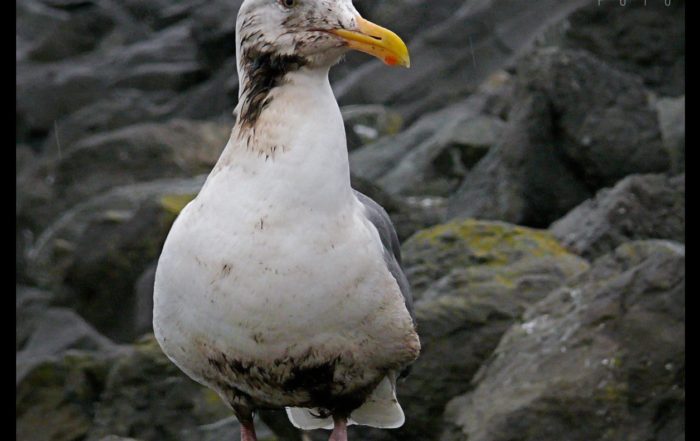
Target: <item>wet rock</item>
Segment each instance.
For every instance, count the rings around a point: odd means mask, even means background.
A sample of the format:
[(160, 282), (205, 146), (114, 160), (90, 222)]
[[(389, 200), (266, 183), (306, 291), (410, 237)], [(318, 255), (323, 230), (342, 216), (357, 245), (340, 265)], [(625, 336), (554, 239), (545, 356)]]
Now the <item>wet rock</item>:
[(24, 347), (37, 326), (40, 317), (50, 306), (53, 296), (50, 292), (28, 286), (16, 285), (16, 326), (15, 330), (16, 334), (16, 352)]
[(474, 167), (450, 201), (450, 216), (496, 219), (538, 227), (545, 227), (601, 188), (612, 185), (629, 174), (667, 171), (671, 167), (669, 154), (663, 147), (656, 114), (651, 104), (649, 95), (637, 77), (616, 70), (583, 52), (549, 48), (535, 51), (520, 62), (517, 74), (518, 86), (507, 129), (501, 142)]
[(450, 401), (446, 411), (446, 419), (453, 427), (442, 436), (444, 440), (490, 441), (520, 439), (615, 440), (643, 439), (656, 440), (684, 439), (685, 377), (685, 305), (684, 246), (673, 242), (646, 241), (625, 244), (595, 262), (590, 271), (574, 279), (564, 287), (553, 292), (526, 312), (522, 322), (512, 327), (474, 380), (474, 391)]
[[(81, 351), (69, 351), (53, 359), (37, 364), (18, 382), (16, 398), (17, 424), (17, 439), (32, 441), (97, 441), (109, 436), (118, 437), (131, 437), (143, 441), (190, 441), (212, 439), (211, 434), (225, 434), (229, 431), (216, 431), (215, 423), (231, 415), (229, 410), (214, 393), (189, 379), (164, 355), (152, 335), (143, 338), (135, 345), (110, 354)], [(269, 433), (261, 424), (261, 434)], [(227, 424), (226, 428), (235, 430), (235, 426)]]
[(664, 146), (667, 150), (671, 159), (671, 169), (675, 174), (685, 170), (685, 96), (677, 98), (662, 98), (657, 101), (657, 108), (660, 127)]
[(28, 273), (40, 286), (54, 286), (60, 303), (74, 308), (90, 322), (107, 335), (121, 341), (131, 341), (144, 320), (137, 320), (136, 308), (142, 305), (134, 295), (134, 285), (144, 271), (158, 256), (170, 226), (179, 212), (197, 193), (205, 177), (188, 180), (166, 180), (117, 188), (103, 195), (90, 199), (67, 212), (38, 238), (28, 257)]
[[(514, 56), (529, 47), (535, 38), (551, 24), (559, 21), (587, 1), (579, 0), (556, 1), (552, 0), (540, 1), (523, 9), (521, 2), (513, 0), (501, 1), (484, 0), (475, 2), (464, 2), (463, 6), (448, 12), (449, 16), (440, 20), (433, 26), (417, 33), (415, 37), (403, 35), (409, 43), (412, 61), (411, 69), (400, 74), (384, 68), (379, 62), (366, 63), (335, 82), (334, 89), (342, 104), (374, 103), (378, 102), (390, 106), (401, 113), (409, 124), (415, 121), (420, 115), (456, 102), (471, 94), (493, 72), (510, 64)], [(434, 2), (425, 2), (425, 7), (436, 8), (438, 15), (443, 6), (436, 7)], [(445, 4), (445, 11), (451, 7)]]
[(230, 411), (214, 392), (201, 386), (188, 378), (163, 354), (152, 335), (140, 340), (132, 352), (114, 362), (106, 379), (104, 389), (95, 410), (95, 418), (85, 441), (96, 441), (107, 435), (134, 436), (145, 441), (181, 441), (183, 431), (192, 430), (201, 425), (211, 423), (230, 415)]
[(364, 145), (374, 141), (384, 136), (394, 135), (398, 133), (402, 128), (403, 121), (400, 115), (381, 105), (356, 105), (354, 106), (344, 106), (341, 110), (346, 128), (348, 151), (352, 151)]
[(81, 317), (72, 310), (65, 308), (49, 308), (34, 317), (32, 329), (28, 338), (21, 351), (16, 354), (16, 381), (20, 382), (27, 373), (37, 364), (61, 354), (70, 349), (108, 353), (117, 349), (114, 343), (100, 334)]
[(173, 120), (162, 124), (155, 123), (137, 124), (113, 131), (94, 135), (83, 139), (71, 146), (64, 146), (59, 156), (54, 152), (49, 153), (20, 179), (21, 194), (19, 216), (23, 222), (35, 231), (40, 231), (56, 218), (57, 214), (77, 203), (113, 187), (162, 178), (189, 177), (209, 172), (216, 162), (228, 139), (231, 128), (227, 124), (182, 120)]
[(685, 241), (685, 175), (670, 177), (662, 175), (634, 175), (624, 179), (611, 189), (601, 190), (594, 199), (588, 200), (551, 225), (551, 231), (568, 249), (589, 259), (596, 258), (613, 250), (624, 242), (645, 239), (668, 239), (680, 242)]
[(620, 2), (604, 1), (597, 4), (588, 3), (573, 14), (567, 19), (562, 46), (585, 49), (605, 61), (625, 71), (641, 76), (646, 86), (660, 94), (676, 96), (685, 93), (685, 2), (681, 0), (640, 2), (631, 1), (622, 6)]
[(400, 241), (404, 241), (417, 231), (444, 221), (445, 206), (444, 201), (425, 198), (413, 200), (392, 196), (372, 182), (357, 175), (351, 174), (351, 184), (353, 188), (370, 197), (382, 206), (388, 213), (396, 230)]
[(399, 398), (407, 417), (402, 429), (386, 431), (377, 439), (416, 440), (438, 439), (444, 406), (452, 397), (469, 390), (469, 381), (495, 348), (504, 332), (519, 319), (525, 308), (565, 282), (569, 278), (584, 272), (589, 267), (585, 261), (568, 253), (546, 232), (493, 222), (464, 221), (445, 224), (421, 231), (408, 240), (402, 248), (406, 270), (414, 293), (416, 314), (422, 347), (421, 356), (413, 366), (410, 375), (398, 385)]
[[(57, 20), (49, 25), (49, 29), (42, 32), (40, 38), (36, 38), (34, 43), (28, 53), (28, 58), (35, 61), (45, 62), (54, 61), (75, 56), (95, 49), (99, 44), (102, 38), (110, 32), (115, 24), (109, 10), (102, 6), (99, 2), (83, 1), (79, 8), (68, 8), (68, 13), (57, 13), (53, 15)], [(49, 4), (54, 9), (59, 9), (57, 4)], [(67, 7), (63, 5), (64, 12)]]
[(36, 365), (18, 382), (16, 390), (16, 439), (26, 441), (75, 441), (84, 440), (91, 426), (94, 415), (94, 405), (98, 400), (103, 390), (109, 368), (109, 360), (103, 357), (96, 357), (92, 354), (73, 352), (56, 359), (48, 360)]

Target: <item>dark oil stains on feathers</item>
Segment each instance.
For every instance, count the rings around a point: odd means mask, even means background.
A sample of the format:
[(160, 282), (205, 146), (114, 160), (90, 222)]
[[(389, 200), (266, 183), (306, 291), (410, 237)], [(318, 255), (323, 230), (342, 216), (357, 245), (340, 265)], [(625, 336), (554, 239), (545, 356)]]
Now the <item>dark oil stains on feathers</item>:
[[(210, 353), (207, 359), (215, 374), (207, 380), (218, 385), (219, 389), (225, 392), (231, 405), (259, 409), (274, 409), (280, 407), (280, 403), (261, 401), (244, 392), (243, 389), (267, 389), (272, 388), (280, 391), (284, 396), (297, 397), (296, 403), (284, 403), (289, 405), (319, 409), (318, 417), (323, 418), (333, 415), (344, 415), (349, 416), (351, 412), (361, 406), (385, 374), (379, 375), (377, 379), (350, 387), (338, 372), (360, 372), (359, 366), (347, 366), (348, 360), (338, 356), (320, 361), (314, 349), (310, 349), (297, 357), (288, 356), (277, 359), (263, 366), (250, 361), (235, 359), (223, 353)], [(297, 401), (301, 396), (306, 397), (301, 401)]]
[(242, 96), (243, 101), (239, 115), (239, 124), (243, 127), (253, 127), (263, 111), (272, 101), (270, 93), (273, 89), (283, 84), (284, 77), (289, 73), (298, 70), (307, 64), (305, 58), (295, 55), (287, 55), (270, 52), (262, 52), (255, 50), (245, 50), (243, 65), (247, 75)]

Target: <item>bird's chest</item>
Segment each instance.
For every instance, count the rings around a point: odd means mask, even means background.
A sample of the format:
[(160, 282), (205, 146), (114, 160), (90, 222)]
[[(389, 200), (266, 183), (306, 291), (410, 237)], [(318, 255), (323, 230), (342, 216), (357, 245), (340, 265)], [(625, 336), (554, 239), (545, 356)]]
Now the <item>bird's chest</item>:
[(363, 338), (352, 334), (360, 322), (371, 323), (378, 308), (384, 307), (400, 298), (395, 282), (386, 269), (377, 243), (361, 219), (351, 211), (334, 217), (288, 212), (286, 217), (275, 215), (273, 211), (259, 210), (236, 216), (195, 216), (201, 209), (196, 200), (173, 227), (159, 264), (156, 282), (156, 306), (170, 319), (161, 321), (173, 335), (185, 333), (179, 340), (199, 338), (226, 351), (250, 358), (282, 355), (300, 344), (334, 345), (329, 335), (341, 346), (344, 341)]

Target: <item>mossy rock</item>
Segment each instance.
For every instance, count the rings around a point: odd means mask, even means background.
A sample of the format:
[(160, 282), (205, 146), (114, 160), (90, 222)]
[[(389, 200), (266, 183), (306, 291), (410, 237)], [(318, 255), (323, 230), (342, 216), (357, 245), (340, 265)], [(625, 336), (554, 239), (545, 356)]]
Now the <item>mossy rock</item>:
[(97, 357), (90, 353), (71, 352), (61, 358), (39, 364), (17, 385), (16, 402), (16, 439), (24, 441), (73, 441), (84, 440), (90, 428), (94, 413), (94, 405), (103, 391), (109, 368), (109, 361), (103, 357)]
[(132, 352), (116, 361), (110, 370), (102, 396), (97, 408), (93, 426), (87, 438), (88, 441), (96, 441), (108, 435), (135, 436), (144, 441), (180, 441), (183, 432), (230, 416), (231, 412), (213, 391), (196, 383), (179, 370), (164, 354), (153, 336), (147, 335), (136, 343)]
[(404, 263), (414, 291), (420, 292), (429, 284), (455, 269), (477, 266), (488, 266), (497, 267), (524, 259), (548, 257), (565, 257), (571, 254), (547, 231), (528, 228), (501, 222), (471, 220), (455, 221), (439, 225), (417, 232), (403, 245)]
[(411, 281), (416, 300), (415, 307), (418, 329), (422, 346), (421, 354), (406, 381), (398, 386), (399, 399), (407, 416), (406, 425), (391, 434), (392, 439), (432, 439), (441, 429), (442, 414), (449, 399), (469, 389), (471, 380), (498, 344), (502, 336), (521, 316), (529, 305), (545, 296), (568, 280), (587, 270), (589, 266), (586, 261), (567, 252), (548, 232), (497, 222), (467, 220), (447, 223), (418, 232), (405, 243), (403, 249), (405, 267)]

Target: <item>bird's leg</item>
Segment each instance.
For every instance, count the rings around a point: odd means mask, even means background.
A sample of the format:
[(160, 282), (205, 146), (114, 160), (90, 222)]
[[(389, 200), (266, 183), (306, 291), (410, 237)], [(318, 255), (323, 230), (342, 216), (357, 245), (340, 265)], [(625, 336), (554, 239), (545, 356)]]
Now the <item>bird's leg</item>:
[(246, 409), (244, 410), (237, 408), (236, 407), (235, 412), (236, 416), (240, 423), (241, 429), (241, 441), (257, 441), (252, 411)]
[(338, 417), (334, 415), (333, 417), (334, 423), (334, 428), (328, 441), (347, 441), (347, 419), (344, 417)]
[(257, 441), (257, 439), (254, 425), (252, 419), (251, 421), (242, 423), (241, 426), (241, 441)]

